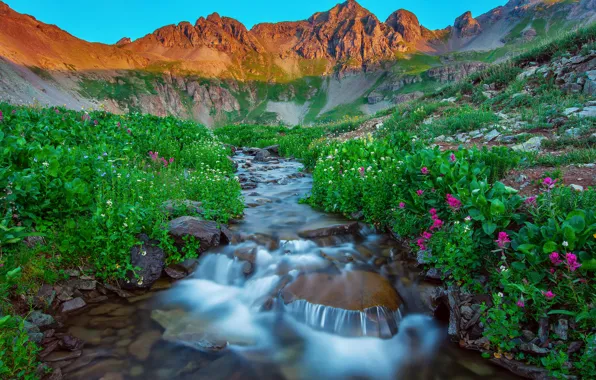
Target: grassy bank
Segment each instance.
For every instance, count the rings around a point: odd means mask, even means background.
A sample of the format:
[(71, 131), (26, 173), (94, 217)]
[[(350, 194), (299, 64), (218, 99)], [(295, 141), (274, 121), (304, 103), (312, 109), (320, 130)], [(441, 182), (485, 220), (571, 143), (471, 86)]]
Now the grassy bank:
[[(101, 280), (110, 281), (122, 278), (136, 269), (130, 263), (130, 248), (141, 243), (137, 237), (142, 233), (160, 241), (168, 262), (178, 262), (187, 256), (175, 249), (166, 227), (168, 216), (164, 210), (164, 202), (190, 200), (202, 202), (201, 218), (223, 222), (242, 213), (243, 207), (239, 184), (233, 176), (233, 164), (227, 157), (230, 153), (209, 130), (195, 123), (175, 119), (134, 114), (123, 116), (102, 112), (75, 112), (60, 108), (29, 108), (0, 104), (0, 186), (2, 193), (0, 200), (0, 343), (0, 378), (27, 378), (31, 369), (23, 361), (35, 358), (33, 346), (22, 340), (22, 322), (10, 313), (26, 312), (28, 307), (18, 300), (28, 302), (42, 283), (53, 283), (64, 277), (64, 268), (79, 268)], [(12, 308), (19, 303), (19, 311)]]

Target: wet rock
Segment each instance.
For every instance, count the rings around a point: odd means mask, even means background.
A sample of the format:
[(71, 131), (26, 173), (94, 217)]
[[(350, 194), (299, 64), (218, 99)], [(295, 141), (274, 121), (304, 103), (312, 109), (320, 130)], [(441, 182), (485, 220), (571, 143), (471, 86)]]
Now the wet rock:
[(57, 351), (53, 352), (45, 357), (44, 360), (46, 362), (54, 362), (75, 359), (81, 356), (82, 352), (83, 351), (79, 350), (77, 351)]
[(194, 272), (198, 266), (199, 261), (195, 258), (191, 258), (193, 259), (187, 259), (177, 264), (178, 265), (184, 268), (188, 274), (190, 274)]
[(92, 316), (96, 316), (108, 314), (117, 309), (121, 306), (121, 305), (113, 303), (107, 303), (101, 305), (94, 308), (88, 312), (88, 315)]
[[(126, 369), (126, 361), (117, 359), (106, 359), (93, 364), (82, 368), (76, 372), (69, 373), (69, 378), (84, 379), (100, 379), (111, 371), (120, 371)], [(115, 380), (114, 378), (109, 380)]]
[(156, 240), (152, 240), (146, 235), (143, 234), (139, 237), (142, 242), (142, 246), (136, 245), (131, 249), (131, 264), (135, 267), (139, 268), (133, 272), (129, 271), (127, 274), (127, 280), (121, 281), (121, 286), (126, 289), (145, 289), (150, 288), (152, 284), (160, 278), (163, 269), (165, 265), (165, 252), (158, 246), (159, 242)]
[(73, 326), (68, 329), (68, 333), (80, 339), (81, 339), (87, 343), (95, 345), (101, 343), (101, 331), (78, 326)]
[(41, 328), (47, 327), (55, 323), (54, 319), (51, 315), (45, 314), (39, 311), (33, 311), (28, 315), (27, 320), (28, 321), (37, 326)]
[(162, 209), (166, 214), (171, 215), (188, 215), (186, 214), (195, 215), (199, 215), (203, 213), (202, 202), (195, 201), (189, 200), (167, 200), (161, 205)]
[(126, 316), (98, 316), (100, 317), (95, 317), (90, 320), (88, 326), (94, 328), (104, 328), (109, 327), (117, 329), (121, 329), (127, 327), (131, 323), (129, 318)]
[(525, 342), (529, 342), (533, 341), (536, 337), (536, 335), (531, 331), (527, 330), (523, 330), (522, 333), (522, 338)]
[(419, 266), (430, 264), (432, 261), (432, 255), (429, 251), (425, 251), (422, 250), (418, 251), (416, 256), (416, 260)]
[(314, 273), (302, 275), (287, 286), (282, 291), (284, 302), (290, 303), (296, 300), (304, 300), (310, 303), (329, 306), (347, 310), (363, 310), (376, 306), (384, 307), (393, 311), (397, 310), (402, 302), (399, 296), (388, 280), (376, 273), (361, 271), (350, 271), (340, 275), (321, 273)]
[(152, 347), (161, 339), (161, 333), (158, 331), (146, 331), (139, 335), (139, 336), (128, 348), (129, 354), (135, 357), (139, 360), (142, 361), (146, 360), (149, 356), (151, 352)]
[(332, 236), (349, 235), (358, 235), (360, 230), (360, 225), (356, 222), (345, 224), (340, 224), (316, 229), (299, 231), (298, 234), (301, 238), (310, 239), (326, 237)]
[(205, 221), (195, 217), (187, 216), (183, 216), (170, 221), (169, 226), (169, 233), (174, 238), (175, 244), (179, 247), (184, 247), (186, 243), (183, 239), (191, 237), (199, 240), (200, 244), (199, 251), (201, 253), (212, 247), (218, 246), (220, 244), (221, 236), (221, 231), (217, 223), (212, 221)]
[(262, 149), (258, 151), (255, 156), (255, 161), (263, 162), (268, 160), (268, 159), (271, 155), (271, 153), (269, 151)]
[(59, 344), (62, 349), (69, 351), (73, 351), (80, 350), (83, 346), (85, 342), (84, 341), (73, 336), (67, 334), (62, 337)]
[(256, 247), (243, 247), (236, 249), (234, 252), (234, 256), (242, 260), (254, 263), (256, 258)]
[(568, 338), (568, 332), (569, 324), (567, 320), (565, 319), (559, 319), (557, 323), (554, 328), (554, 332), (558, 335), (560, 339), (565, 340), (569, 339)]
[(55, 288), (58, 295), (57, 296), (58, 300), (63, 302), (66, 301), (72, 300), (74, 293), (74, 289), (71, 287), (67, 286), (63, 286), (61, 287), (57, 287)]
[(50, 375), (44, 378), (46, 380), (62, 380), (63, 378), (63, 376), (61, 368), (56, 368), (54, 369), (53, 369)]
[(532, 343), (521, 343), (520, 346), (520, 350), (526, 352), (534, 354), (534, 355), (545, 356), (550, 352), (550, 350), (546, 348), (542, 348)]
[(463, 318), (467, 320), (471, 320), (474, 315), (474, 310), (469, 306), (465, 305), (460, 308), (460, 313)]
[(180, 343), (202, 350), (209, 351), (220, 351), (226, 347), (227, 343), (225, 340), (213, 335), (211, 332), (205, 331), (205, 325), (191, 314), (179, 309), (165, 311), (161, 310), (153, 310), (151, 314), (151, 318), (161, 325), (165, 330), (163, 334), (162, 339), (173, 342)]
[(67, 301), (62, 304), (61, 311), (63, 313), (67, 313), (75, 311), (80, 309), (86, 306), (86, 305), (85, 301), (80, 297), (78, 297), (71, 300)]
[(51, 306), (55, 299), (57, 294), (53, 287), (47, 284), (43, 284), (37, 293), (34, 299), (34, 305), (39, 308), (45, 309)]
[(103, 286), (105, 289), (115, 293), (116, 294), (120, 297), (124, 298), (128, 298), (133, 296), (134, 295), (118, 287), (113, 286), (109, 284), (103, 284)]
[(274, 145), (263, 148), (263, 150), (269, 151), (268, 152), (272, 155), (279, 155), (279, 145)]
[(39, 343), (42, 341), (43, 337), (43, 333), (41, 333), (39, 327), (36, 325), (26, 320), (24, 322), (24, 328), (29, 338), (32, 342)]
[(164, 269), (165, 272), (170, 278), (175, 279), (181, 279), (187, 276), (189, 274), (188, 273), (184, 267), (176, 264), (172, 264), (170, 265)]

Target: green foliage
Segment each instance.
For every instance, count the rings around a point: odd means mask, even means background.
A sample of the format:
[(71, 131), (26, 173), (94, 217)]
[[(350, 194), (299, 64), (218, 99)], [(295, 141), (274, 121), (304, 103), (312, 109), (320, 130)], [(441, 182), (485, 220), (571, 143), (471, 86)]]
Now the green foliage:
[(20, 318), (8, 316), (0, 317), (0, 377), (4, 379), (16, 379), (33, 380), (39, 378), (36, 370), (38, 363), (36, 354), (41, 350), (36, 344), (30, 341), (24, 326), (25, 321)]
[(520, 326), (524, 318), (523, 313), (517, 305), (509, 299), (504, 299), (503, 293), (492, 294), (493, 307), (488, 307), (487, 305), (483, 305), (482, 309), (485, 314), (481, 319), (485, 327), (484, 335), (488, 338), (492, 346), (497, 347), (499, 352), (508, 352), (515, 348), (515, 344), (511, 340), (521, 336)]
[[(207, 129), (194, 123), (175, 119), (140, 115), (119, 116), (100, 111), (87, 113), (70, 111), (60, 108), (34, 109), (0, 104), (3, 114), (0, 157), (0, 188), (6, 189), (5, 195), (0, 201), (0, 210), (11, 218), (2, 220), (3, 234), (15, 236), (34, 229), (44, 234), (60, 265), (76, 265), (88, 262), (94, 266), (98, 277), (106, 278), (121, 277), (132, 268), (129, 261), (131, 247), (138, 243), (137, 237), (141, 232), (159, 240), (168, 240), (164, 224), (168, 221), (162, 205), (167, 200), (193, 200), (202, 202), (203, 218), (225, 222), (243, 211), (239, 184), (233, 177), (233, 165), (227, 157), (229, 153)], [(12, 260), (9, 252), (1, 260), (7, 262)]]

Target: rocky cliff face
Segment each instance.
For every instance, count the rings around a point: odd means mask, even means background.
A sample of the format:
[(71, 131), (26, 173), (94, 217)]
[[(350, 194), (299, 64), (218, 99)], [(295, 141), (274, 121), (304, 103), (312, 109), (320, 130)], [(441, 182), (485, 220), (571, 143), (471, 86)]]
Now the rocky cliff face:
[(461, 16), (456, 19), (454, 25), (454, 31), (458, 37), (464, 37), (462, 38), (477, 36), (482, 32), (482, 28), (477, 20), (472, 17), (472, 13), (468, 11)]
[(478, 62), (465, 62), (467, 63), (451, 64), (431, 69), (426, 72), (429, 77), (442, 83), (457, 81), (459, 81), (468, 76), (474, 73), (485, 69), (489, 67), (489, 64)]

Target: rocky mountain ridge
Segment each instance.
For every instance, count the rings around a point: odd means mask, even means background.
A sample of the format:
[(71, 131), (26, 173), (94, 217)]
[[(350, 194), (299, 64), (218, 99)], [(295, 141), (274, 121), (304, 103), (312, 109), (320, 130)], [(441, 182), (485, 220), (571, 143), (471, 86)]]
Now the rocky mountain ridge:
[[(596, 0), (513, 0), (478, 17), (466, 12), (446, 28), (432, 31), (421, 25), (416, 15), (403, 9), (393, 12), (384, 22), (353, 0), (348, 0), (327, 11), (316, 13), (307, 20), (258, 24), (249, 29), (235, 19), (214, 14), (200, 18), (194, 23), (186, 22), (165, 26), (137, 40), (124, 37), (113, 45), (86, 42), (71, 35), (56, 26), (44, 24), (33, 17), (15, 12), (0, 0), (0, 100), (22, 103), (65, 104), (72, 108), (105, 106), (114, 112), (137, 111), (191, 118), (211, 125), (221, 122), (306, 123), (359, 114), (371, 114), (447, 82), (457, 80), (491, 63), (507, 57), (509, 46), (596, 21)], [(500, 54), (488, 54), (496, 49), (501, 49)]]

